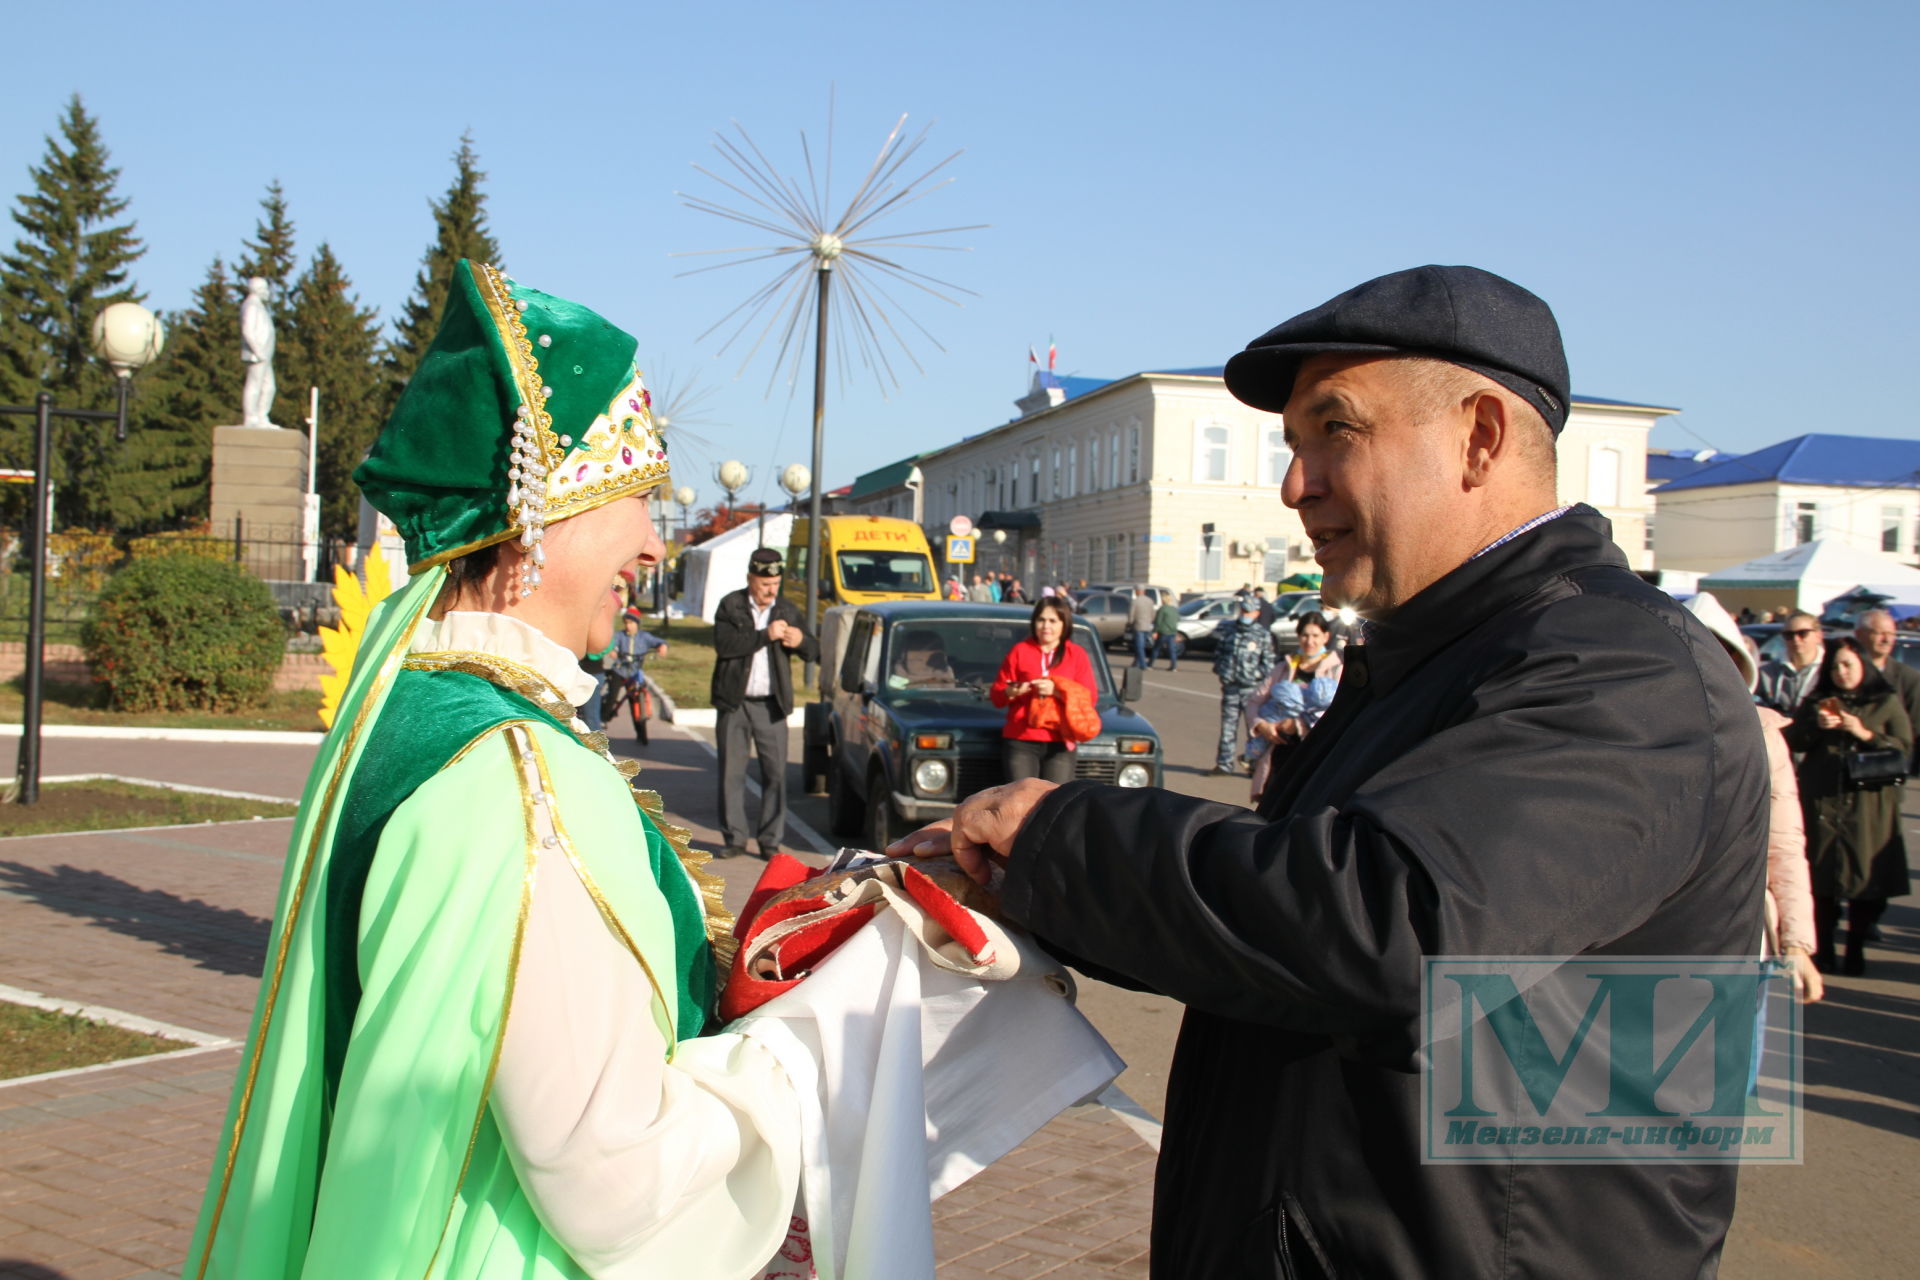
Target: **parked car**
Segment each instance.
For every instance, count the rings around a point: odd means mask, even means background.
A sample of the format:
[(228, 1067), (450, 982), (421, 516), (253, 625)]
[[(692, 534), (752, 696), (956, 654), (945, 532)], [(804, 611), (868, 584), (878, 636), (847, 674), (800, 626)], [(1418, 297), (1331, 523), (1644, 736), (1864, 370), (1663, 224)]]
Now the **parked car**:
[[(807, 708), (804, 769), (809, 779), (824, 778), (833, 833), (846, 837), (861, 833), (876, 851), (915, 826), (949, 815), (960, 800), (1005, 780), (1001, 732), (1006, 713), (991, 704), (989, 692), (1007, 652), (1028, 634), (1029, 611), (1019, 606), (888, 602), (830, 610), (823, 628), (823, 699)], [(1162, 777), (1162, 747), (1153, 725), (1126, 705), (1140, 696), (1142, 673), (1129, 667), (1117, 685), (1094, 630), (1077, 617), (1070, 636), (1092, 659), (1102, 732), (1075, 750), (1075, 777), (1131, 787), (1157, 786)], [(909, 676), (904, 660), (910, 637), (917, 652), (941, 655), (934, 661), (921, 660), (911, 669), (934, 676)]]
[(1199, 650), (1210, 650), (1213, 646), (1213, 634), (1220, 622), (1237, 616), (1237, 606), (1232, 592), (1222, 596), (1207, 595), (1188, 598), (1177, 607), (1180, 615), (1179, 629), (1187, 647)]
[[(1135, 584), (1129, 583), (1098, 583), (1072, 593), (1076, 596), (1092, 592), (1108, 592), (1123, 595), (1130, 598)], [(1172, 592), (1170, 588), (1158, 585), (1146, 585), (1145, 589), (1148, 596), (1157, 606), (1160, 601)]]
[(1073, 605), (1076, 616), (1085, 619), (1098, 635), (1103, 645), (1114, 645), (1126, 639), (1132, 598), (1130, 594), (1093, 589), (1073, 593)]

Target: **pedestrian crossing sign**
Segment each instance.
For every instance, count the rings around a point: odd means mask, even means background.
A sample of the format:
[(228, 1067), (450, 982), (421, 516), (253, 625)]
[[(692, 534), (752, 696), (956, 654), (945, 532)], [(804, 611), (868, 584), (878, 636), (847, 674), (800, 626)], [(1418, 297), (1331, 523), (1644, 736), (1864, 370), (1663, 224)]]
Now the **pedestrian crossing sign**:
[(975, 549), (976, 539), (971, 536), (949, 536), (947, 540), (946, 559), (949, 563), (972, 563), (976, 560)]

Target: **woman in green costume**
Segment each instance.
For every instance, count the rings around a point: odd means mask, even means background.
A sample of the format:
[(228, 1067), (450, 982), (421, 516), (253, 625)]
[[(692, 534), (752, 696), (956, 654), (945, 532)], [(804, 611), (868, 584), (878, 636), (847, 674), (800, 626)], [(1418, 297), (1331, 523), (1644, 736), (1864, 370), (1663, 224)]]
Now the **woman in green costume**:
[(355, 480), (406, 538), (412, 581), (376, 610), (297, 818), (260, 997), (184, 1276), (261, 1280), (268, 1277), (742, 1277), (757, 1274), (785, 1240), (799, 1174), (799, 1116), (793, 1086), (768, 1053), (740, 1037), (706, 1033), (730, 924), (680, 830), (573, 714), (592, 686), (577, 658), (608, 645), (617, 601), (606, 587), (621, 568), (662, 554), (647, 507), (670, 474), (628, 336), (583, 307), (521, 286), (487, 265), (462, 262), (437, 337)]

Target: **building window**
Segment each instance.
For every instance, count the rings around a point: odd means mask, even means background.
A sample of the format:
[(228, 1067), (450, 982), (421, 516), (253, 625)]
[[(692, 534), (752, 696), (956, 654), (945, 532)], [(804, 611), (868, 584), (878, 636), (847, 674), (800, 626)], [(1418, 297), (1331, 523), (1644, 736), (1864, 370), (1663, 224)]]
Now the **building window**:
[(1052, 451), (1049, 491), (1051, 498), (1058, 499), (1063, 495), (1063, 474), (1061, 449), (1056, 445)]
[(1101, 486), (1101, 442), (1097, 433), (1088, 441), (1088, 475), (1087, 488), (1089, 492), (1098, 491)]
[(1644, 536), (1643, 549), (1649, 552), (1654, 551), (1654, 518), (1651, 514), (1644, 519)]
[(1589, 455), (1588, 498), (1589, 504), (1602, 509), (1619, 506), (1621, 487), (1621, 452), (1611, 445), (1594, 446)]
[(1079, 480), (1079, 447), (1077, 442), (1071, 442), (1067, 448), (1067, 459), (1065, 497), (1077, 496)]
[(1231, 429), (1225, 424), (1203, 424), (1195, 427), (1193, 478), (1195, 482), (1225, 483), (1228, 475)]
[(1817, 535), (1817, 521), (1818, 509), (1817, 504), (1810, 502), (1800, 502), (1795, 504), (1794, 529), (1796, 544), (1803, 544), (1814, 541)]
[(1137, 484), (1141, 478), (1141, 428), (1137, 423), (1128, 427), (1128, 453), (1127, 484)]
[(1900, 550), (1900, 537), (1904, 513), (1902, 508), (1897, 506), (1882, 506), (1881, 551), (1898, 554)]
[(1037, 452), (1030, 457), (1029, 502), (1030, 506), (1038, 505), (1041, 500), (1041, 455)]
[(1286, 473), (1292, 459), (1291, 450), (1286, 446), (1283, 428), (1275, 426), (1263, 430), (1263, 442), (1262, 483), (1277, 487), (1284, 483)]
[(1107, 488), (1119, 488), (1121, 481), (1121, 434), (1118, 427), (1113, 427), (1109, 435)]

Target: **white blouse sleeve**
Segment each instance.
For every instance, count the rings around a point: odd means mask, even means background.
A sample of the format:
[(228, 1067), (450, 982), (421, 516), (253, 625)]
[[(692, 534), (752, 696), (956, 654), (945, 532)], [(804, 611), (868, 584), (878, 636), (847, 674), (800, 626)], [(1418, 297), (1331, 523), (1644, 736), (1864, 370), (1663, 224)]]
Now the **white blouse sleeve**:
[(542, 840), (510, 1009), (490, 1104), (521, 1185), (546, 1229), (595, 1280), (641, 1276), (755, 1274), (783, 1240), (798, 1188), (799, 1105), (792, 1084), (768, 1052), (738, 1036), (711, 1036), (682, 1042), (672, 1062), (652, 1010), (654, 994), (646, 974), (608, 929), (562, 848)]

